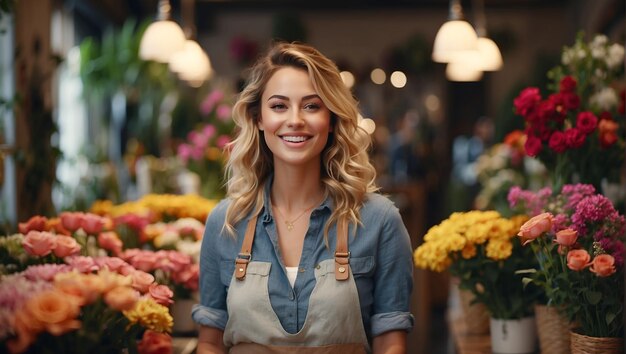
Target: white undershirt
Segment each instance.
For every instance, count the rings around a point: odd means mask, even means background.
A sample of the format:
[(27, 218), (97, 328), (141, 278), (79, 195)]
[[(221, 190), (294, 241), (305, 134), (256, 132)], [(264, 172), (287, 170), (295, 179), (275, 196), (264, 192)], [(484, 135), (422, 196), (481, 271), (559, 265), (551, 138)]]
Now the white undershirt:
[(298, 267), (285, 267), (287, 272), (287, 276), (290, 283), (293, 289), (297, 277), (298, 271)]

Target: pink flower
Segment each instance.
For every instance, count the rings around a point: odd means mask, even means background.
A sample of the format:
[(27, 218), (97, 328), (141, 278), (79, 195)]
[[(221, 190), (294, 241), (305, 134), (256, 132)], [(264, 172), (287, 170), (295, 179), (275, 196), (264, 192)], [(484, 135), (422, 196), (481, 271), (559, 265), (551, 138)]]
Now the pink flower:
[(517, 235), (523, 238), (524, 242), (523, 243), (524, 245), (529, 242), (535, 239), (544, 233), (550, 231), (552, 224), (552, 214), (548, 213), (542, 213), (532, 218), (522, 225)]
[(155, 280), (154, 276), (150, 274), (143, 271), (138, 270), (129, 274), (132, 279), (132, 287), (141, 292), (142, 293), (146, 293), (148, 290), (151, 284), (153, 284)]
[(221, 120), (222, 121), (228, 121), (231, 117), (232, 110), (230, 106), (226, 104), (221, 104), (217, 107), (216, 114), (217, 118)]
[(101, 269), (106, 267), (111, 271), (117, 272), (121, 274), (121, 270), (125, 268), (132, 268), (128, 263), (121, 259), (117, 257), (99, 257), (95, 259), (95, 262), (98, 266)]
[(193, 145), (193, 146), (197, 148), (202, 149), (206, 148), (208, 144), (209, 137), (196, 131), (191, 131), (188, 135), (188, 139), (190, 140)]
[(221, 149), (222, 149), (228, 145), (231, 141), (231, 140), (230, 136), (226, 135), (221, 135), (217, 138), (216, 142), (216, 146)]
[(224, 93), (219, 90), (215, 90), (210, 93), (209, 94), (201, 104), (200, 109), (201, 107), (201, 112), (205, 115), (209, 115), (213, 110), (216, 104), (224, 98)]
[(77, 212), (64, 212), (60, 214), (62, 226), (66, 229), (71, 232), (77, 231), (82, 225), (82, 221), (85, 213)]
[(65, 264), (58, 264), (46, 263), (48, 264), (34, 265), (29, 266), (22, 274), (28, 279), (31, 280), (39, 280), (52, 281), (57, 274), (67, 272), (71, 270), (71, 267)]
[(81, 226), (84, 231), (88, 234), (92, 235), (96, 235), (103, 230), (105, 223), (105, 219), (98, 215), (93, 214), (89, 213), (85, 213), (82, 219)]
[(23, 223), (19, 223), (18, 227), (20, 233), (25, 234), (32, 230), (37, 231), (45, 231), (47, 223), (47, 218), (42, 216), (32, 216), (27, 222)]
[(165, 306), (168, 306), (173, 303), (172, 297), (174, 295), (171, 289), (165, 285), (161, 285), (154, 283), (149, 286), (148, 291), (148, 295), (158, 303)]
[(560, 231), (556, 233), (556, 237), (555, 242), (562, 246), (569, 247), (573, 246), (576, 242), (578, 235), (576, 231), (568, 228)]
[(590, 263), (591, 257), (587, 251), (583, 249), (578, 249), (576, 250), (570, 250), (567, 255), (567, 265), (569, 269), (576, 271), (580, 271), (592, 264)]
[(212, 138), (215, 134), (217, 131), (216, 127), (215, 126), (211, 124), (208, 124), (204, 126), (202, 130), (202, 134), (208, 139)]
[(591, 265), (590, 271), (594, 273), (600, 277), (606, 277), (611, 275), (616, 272), (615, 261), (614, 257), (608, 254), (602, 254), (595, 257)]
[(178, 145), (177, 151), (177, 155), (182, 161), (182, 162), (186, 164), (189, 159), (190, 159), (192, 150), (192, 146), (188, 144), (183, 143), (183, 144)]
[(90, 273), (99, 269), (99, 267), (96, 263), (93, 258), (84, 256), (72, 256), (65, 258), (65, 262), (73, 268), (77, 270), (82, 273)]
[(55, 248), (57, 244), (56, 241), (56, 236), (48, 232), (44, 231), (41, 232), (37, 231), (30, 231), (25, 237), (22, 244), (27, 253), (36, 256), (45, 256), (51, 253)]
[(81, 249), (81, 247), (78, 243), (73, 237), (69, 236), (56, 236), (56, 246), (54, 250), (54, 254), (58, 257), (63, 258), (69, 256), (75, 255), (79, 253)]
[(98, 243), (100, 247), (111, 252), (116, 255), (122, 251), (123, 244), (116, 233), (113, 231), (106, 231), (108, 232), (103, 232), (98, 235)]

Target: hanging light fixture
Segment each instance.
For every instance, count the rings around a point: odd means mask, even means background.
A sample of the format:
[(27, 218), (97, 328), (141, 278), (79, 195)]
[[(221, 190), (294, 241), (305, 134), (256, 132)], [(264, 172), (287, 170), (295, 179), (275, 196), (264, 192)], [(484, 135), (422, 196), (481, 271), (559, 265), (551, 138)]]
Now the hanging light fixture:
[(449, 21), (443, 24), (437, 33), (433, 48), (432, 58), (435, 62), (448, 63), (461, 51), (465, 51), (476, 50), (477, 46), (477, 38), (476, 31), (467, 21), (463, 20), (462, 6), (459, 0), (450, 0), (449, 13)]
[(186, 39), (182, 29), (176, 22), (170, 20), (171, 7), (168, 0), (159, 0), (158, 7), (158, 15), (157, 20), (148, 26), (141, 39), (139, 53), (140, 58), (147, 60), (152, 60), (163, 63), (167, 63), (173, 53), (183, 49)]
[(467, 82), (478, 81), (482, 79), (483, 73), (481, 70), (478, 70), (466, 61), (454, 61), (446, 64), (446, 77), (449, 81), (462, 82)]
[(501, 53), (496, 43), (491, 39), (487, 37), (486, 24), (486, 18), (484, 10), (484, 0), (473, 0), (473, 6), (475, 10), (475, 16), (476, 31), (478, 35), (477, 49), (479, 61), (474, 64), (477, 68), (483, 71), (496, 71), (501, 69), (503, 65), (503, 61)]

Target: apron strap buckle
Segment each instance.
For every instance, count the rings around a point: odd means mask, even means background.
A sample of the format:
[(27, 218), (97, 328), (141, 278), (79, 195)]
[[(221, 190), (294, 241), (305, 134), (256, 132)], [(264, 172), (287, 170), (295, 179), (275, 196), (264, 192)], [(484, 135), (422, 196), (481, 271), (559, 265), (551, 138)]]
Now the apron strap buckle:
[(350, 269), (349, 260), (350, 256), (350, 252), (335, 252), (335, 276), (336, 280), (341, 281), (349, 279)]
[(251, 258), (251, 254), (250, 253), (244, 254), (246, 253), (239, 253), (236, 259), (235, 264), (235, 276), (237, 280), (242, 280), (246, 277), (247, 266)]

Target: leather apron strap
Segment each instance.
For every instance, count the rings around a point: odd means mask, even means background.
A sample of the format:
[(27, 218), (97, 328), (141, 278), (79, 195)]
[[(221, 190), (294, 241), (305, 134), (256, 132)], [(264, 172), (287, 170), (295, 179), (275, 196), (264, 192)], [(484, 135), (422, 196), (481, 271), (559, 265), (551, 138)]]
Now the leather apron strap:
[[(335, 253), (335, 280), (342, 281), (349, 279), (350, 270), (349, 261), (350, 253), (348, 249), (348, 228), (345, 220), (339, 220), (337, 227), (337, 241)], [(249, 221), (245, 233), (241, 249), (236, 259), (235, 276), (237, 280), (241, 280), (245, 279), (248, 264), (251, 259), (251, 253), (254, 240), (258, 215), (254, 215)]]

